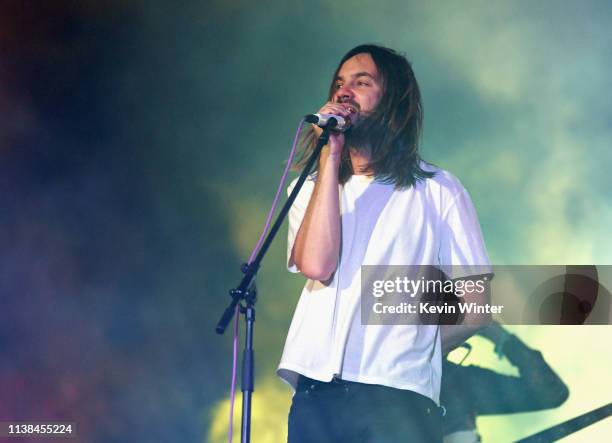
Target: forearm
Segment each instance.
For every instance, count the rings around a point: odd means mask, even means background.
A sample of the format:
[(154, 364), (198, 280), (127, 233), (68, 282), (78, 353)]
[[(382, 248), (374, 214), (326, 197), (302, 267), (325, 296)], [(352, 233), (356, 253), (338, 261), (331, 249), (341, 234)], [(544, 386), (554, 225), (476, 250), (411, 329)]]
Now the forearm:
[(441, 328), (442, 352), (444, 356), (459, 346), (484, 326), (472, 326), (460, 324), (461, 325), (442, 325)]
[(310, 279), (323, 281), (329, 279), (337, 267), (340, 247), (340, 209), (338, 189), (338, 174), (340, 155), (330, 155), (325, 147), (321, 157), (319, 171), (316, 183), (302, 223), (295, 240), (293, 251), (293, 260), (302, 273)]
[[(458, 346), (481, 329), (491, 325), (492, 317), (490, 313), (479, 313), (473, 309), (463, 315), (461, 323), (454, 325), (441, 325), (442, 350), (444, 355)], [(459, 302), (469, 305), (482, 306), (490, 304), (490, 288), (487, 286), (486, 290), (482, 292), (472, 291), (466, 291), (464, 295), (460, 298)]]

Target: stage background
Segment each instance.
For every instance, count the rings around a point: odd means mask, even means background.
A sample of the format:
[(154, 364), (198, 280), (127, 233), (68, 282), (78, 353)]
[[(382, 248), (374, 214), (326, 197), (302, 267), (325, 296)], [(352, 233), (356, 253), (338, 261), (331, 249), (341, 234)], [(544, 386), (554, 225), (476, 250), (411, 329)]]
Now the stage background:
[[(380, 43), (403, 51), (413, 63), (425, 103), (424, 158), (460, 176), (476, 206), (492, 261), (496, 264), (612, 264), (611, 126), (612, 8), (609, 2), (528, 1), (408, 2), (252, 2), (70, 1), (34, 2), (22, 0), (0, 2), (0, 420), (57, 420), (78, 422), (81, 442), (222, 442), (226, 438), (231, 336), (216, 336), (214, 327), (262, 225), (300, 117), (321, 107), (336, 63), (347, 49), (364, 42)], [(605, 327), (514, 327), (509, 329), (542, 353), (571, 389), (569, 400), (558, 409), (542, 412), (479, 419), (483, 441), (503, 442), (522, 437), (611, 401), (612, 329)], [(285, 272), (285, 227), (260, 270), (255, 343), (257, 360), (252, 442), (284, 442), (291, 392), (274, 374), (303, 278)], [(476, 339), (470, 361), (513, 374), (511, 366), (493, 356), (490, 344)], [(610, 418), (565, 440), (569, 442), (603, 442), (612, 432)]]

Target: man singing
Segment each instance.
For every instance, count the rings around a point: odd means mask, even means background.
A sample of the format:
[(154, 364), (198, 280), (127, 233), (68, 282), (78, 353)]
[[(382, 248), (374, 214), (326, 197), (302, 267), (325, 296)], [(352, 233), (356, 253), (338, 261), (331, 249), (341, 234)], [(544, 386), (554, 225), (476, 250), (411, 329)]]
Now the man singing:
[[(308, 278), (295, 311), (278, 371), (279, 375), (296, 389), (289, 415), (289, 443), (334, 443), (439, 442), (442, 436), (439, 402), (442, 355), (460, 344), (486, 322), (466, 316), (461, 326), (420, 325), (362, 325), (360, 315), (361, 265), (433, 265), (441, 267), (489, 264), (476, 213), (466, 190), (455, 176), (421, 160), (418, 151), (423, 115), (420, 91), (410, 64), (405, 57), (390, 49), (373, 45), (362, 45), (351, 50), (342, 59), (333, 77), (328, 100), (318, 112), (350, 118), (353, 127), (345, 133), (331, 132), (328, 144), (322, 151), (316, 171), (305, 183), (289, 213), (288, 267), (291, 272), (300, 272)], [(304, 145), (304, 158), (312, 151), (320, 129), (312, 129)], [(468, 292), (463, 298), (467, 304), (477, 295)], [(450, 278), (468, 277), (451, 272)]]

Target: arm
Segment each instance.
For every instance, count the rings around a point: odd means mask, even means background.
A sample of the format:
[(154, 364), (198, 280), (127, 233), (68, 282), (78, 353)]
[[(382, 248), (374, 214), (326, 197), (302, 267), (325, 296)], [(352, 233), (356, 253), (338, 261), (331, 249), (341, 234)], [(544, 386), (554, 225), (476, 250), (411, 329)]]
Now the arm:
[[(454, 387), (459, 390), (461, 396), (469, 396), (470, 412), (474, 415), (494, 415), (536, 411), (556, 407), (564, 402), (568, 394), (567, 387), (553, 398), (546, 394), (548, 388), (543, 385), (538, 386), (521, 376), (519, 377), (500, 374), (488, 369), (472, 366), (460, 367), (457, 375), (451, 383), (460, 383)], [(539, 367), (530, 369), (535, 372), (532, 376), (538, 376)], [(464, 386), (464, 388), (457, 388), (457, 386)]]
[[(458, 185), (460, 191), (455, 194), (442, 221), (441, 239), (439, 254), (439, 260), (445, 272), (452, 280), (473, 280), (491, 272), (488, 258), (477, 215), (468, 193), (462, 186)], [(442, 353), (448, 353), (482, 328), (488, 325), (491, 321), (491, 314), (482, 314), (466, 313), (460, 324), (448, 325), (441, 325)], [(476, 303), (479, 307), (490, 303), (490, 286), (487, 280), (485, 291), (481, 293), (465, 288), (464, 295), (455, 300), (462, 304)], [(464, 277), (470, 274), (474, 277)]]
[(330, 278), (337, 266), (340, 244), (340, 215), (338, 189), (338, 171), (340, 159), (340, 154), (330, 154), (329, 147), (325, 147), (321, 155), (319, 172), (315, 186), (303, 220), (297, 235), (292, 252), (292, 260), (306, 277), (315, 280), (326, 280)]
[(496, 322), (492, 326), (482, 329), (479, 334), (495, 343), (497, 352), (503, 353), (513, 365), (519, 369), (520, 377), (499, 374), (494, 371), (476, 366), (460, 366), (449, 362), (445, 363), (442, 381), (442, 397), (449, 406), (450, 415), (465, 414), (471, 416), (525, 412), (551, 408), (561, 405), (567, 398), (569, 394), (568, 388), (542, 357), (540, 352), (530, 349), (515, 336), (504, 330)]
[(559, 407), (569, 397), (569, 390), (563, 381), (547, 363), (540, 352), (529, 347), (516, 336), (508, 332), (499, 323), (494, 323), (489, 327), (482, 330), (479, 334), (495, 343), (495, 350), (500, 357), (505, 356), (511, 364), (518, 368), (521, 377), (514, 384), (513, 394), (508, 397), (505, 407), (512, 412), (518, 412)]
[(442, 350), (444, 356), (459, 346), (478, 331), (481, 327), (470, 326), (460, 324), (462, 325), (442, 325), (441, 328)]
[[(328, 145), (323, 148), (319, 162), (319, 170), (315, 186), (301, 225), (298, 231), (291, 255), (291, 259), (305, 276), (310, 279), (324, 281), (329, 279), (336, 270), (340, 252), (341, 227), (340, 216), (340, 206), (338, 188), (338, 180), (339, 168), (344, 141), (343, 133), (331, 132)], [(345, 116), (349, 113), (344, 107), (334, 103), (328, 103), (319, 112)], [(321, 135), (319, 129), (316, 135)]]
[[(456, 325), (441, 325), (442, 353), (446, 354), (456, 348), (473, 335), (490, 324), (492, 320), (491, 314), (484, 314), (466, 313), (461, 323)], [(475, 303), (478, 305), (490, 304), (490, 291), (488, 287), (482, 294), (475, 291), (466, 291), (464, 295), (459, 299), (461, 303)]]

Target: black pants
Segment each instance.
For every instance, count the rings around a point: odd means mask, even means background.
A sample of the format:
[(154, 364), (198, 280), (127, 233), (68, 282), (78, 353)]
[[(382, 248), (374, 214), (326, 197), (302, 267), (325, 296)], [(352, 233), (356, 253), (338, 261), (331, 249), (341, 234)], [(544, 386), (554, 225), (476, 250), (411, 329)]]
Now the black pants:
[(431, 399), (411, 391), (402, 390), (381, 386), (335, 380), (328, 383), (317, 381), (301, 376), (294, 396), (289, 415), (288, 432), (288, 443), (435, 443), (442, 442), (442, 422), (439, 409)]

